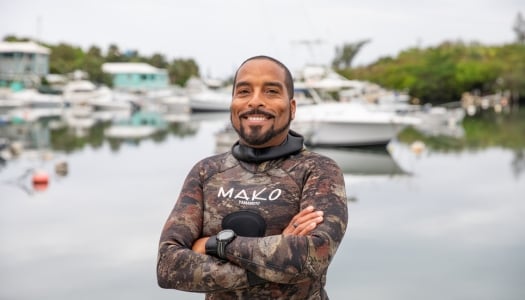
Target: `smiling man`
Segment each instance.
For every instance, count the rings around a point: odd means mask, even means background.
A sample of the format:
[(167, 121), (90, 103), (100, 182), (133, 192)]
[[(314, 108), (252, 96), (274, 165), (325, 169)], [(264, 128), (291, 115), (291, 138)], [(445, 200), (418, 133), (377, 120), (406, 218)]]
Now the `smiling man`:
[(341, 170), (333, 160), (305, 149), (301, 135), (290, 130), (290, 124), (295, 116), (296, 102), (293, 97), (293, 78), (288, 68), (276, 59), (266, 56), (255, 56), (242, 63), (235, 75), (231, 106), (231, 122), (240, 139), (232, 146), (231, 151), (203, 159), (195, 165), (187, 176), (177, 201), (161, 233), (157, 269), (158, 284), (162, 287), (206, 294), (207, 299), (329, 299), (325, 289), (327, 270), (346, 231), (348, 215), (344, 181)]
[(272, 64), (268, 63), (269, 58), (254, 59), (244, 62), (236, 74), (231, 107), (231, 117), (232, 125), (239, 135), (241, 143), (256, 148), (262, 148), (280, 145), (286, 139), (291, 122), (295, 115), (296, 102), (293, 98), (292, 76), (286, 68), (276, 61)]

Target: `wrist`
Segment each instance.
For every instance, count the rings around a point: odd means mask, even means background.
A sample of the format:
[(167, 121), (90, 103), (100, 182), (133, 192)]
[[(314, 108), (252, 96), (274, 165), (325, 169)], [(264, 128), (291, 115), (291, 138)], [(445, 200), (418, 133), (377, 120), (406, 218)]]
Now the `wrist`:
[(221, 231), (216, 235), (209, 237), (205, 244), (205, 253), (222, 259), (226, 259), (226, 247), (236, 236), (235, 232), (230, 229), (226, 229)]
[(226, 229), (219, 232), (216, 237), (217, 248), (217, 256), (222, 259), (226, 259), (226, 247), (236, 236), (235, 232), (231, 229)]

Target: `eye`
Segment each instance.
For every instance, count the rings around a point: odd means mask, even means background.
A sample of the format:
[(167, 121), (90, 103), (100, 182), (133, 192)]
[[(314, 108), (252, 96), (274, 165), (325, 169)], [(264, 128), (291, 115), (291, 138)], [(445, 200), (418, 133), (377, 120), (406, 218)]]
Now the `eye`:
[(279, 90), (277, 89), (270, 89), (272, 88), (266, 90), (267, 95), (268, 94), (278, 94), (279, 92)]
[(238, 89), (236, 93), (239, 95), (244, 95), (249, 93), (249, 89), (245, 88), (241, 89)]

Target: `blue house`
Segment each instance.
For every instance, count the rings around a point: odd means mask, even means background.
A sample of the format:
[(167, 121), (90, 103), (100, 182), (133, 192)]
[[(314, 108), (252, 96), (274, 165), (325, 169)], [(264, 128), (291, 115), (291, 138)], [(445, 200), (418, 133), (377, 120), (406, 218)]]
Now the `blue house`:
[(114, 89), (130, 91), (136, 92), (160, 89), (164, 89), (169, 87), (169, 79), (167, 70), (157, 68), (145, 63), (104, 63), (102, 66), (102, 71), (112, 75), (112, 81)]
[(36, 43), (32, 42), (0, 42), (0, 87), (10, 87), (14, 90), (18, 90), (24, 87), (32, 87), (40, 84), (40, 78), (49, 74), (49, 57), (51, 50)]

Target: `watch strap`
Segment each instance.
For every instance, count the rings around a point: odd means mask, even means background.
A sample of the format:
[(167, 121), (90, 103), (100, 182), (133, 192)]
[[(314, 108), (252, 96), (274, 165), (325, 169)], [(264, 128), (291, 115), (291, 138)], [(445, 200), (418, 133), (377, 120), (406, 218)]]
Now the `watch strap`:
[(210, 236), (205, 244), (205, 253), (209, 255), (216, 256), (217, 256), (217, 248), (218, 248), (216, 235), (212, 235), (214, 236)]
[(232, 239), (228, 239), (230, 240), (217, 240), (217, 256), (222, 259), (226, 259), (226, 246), (230, 243)]

